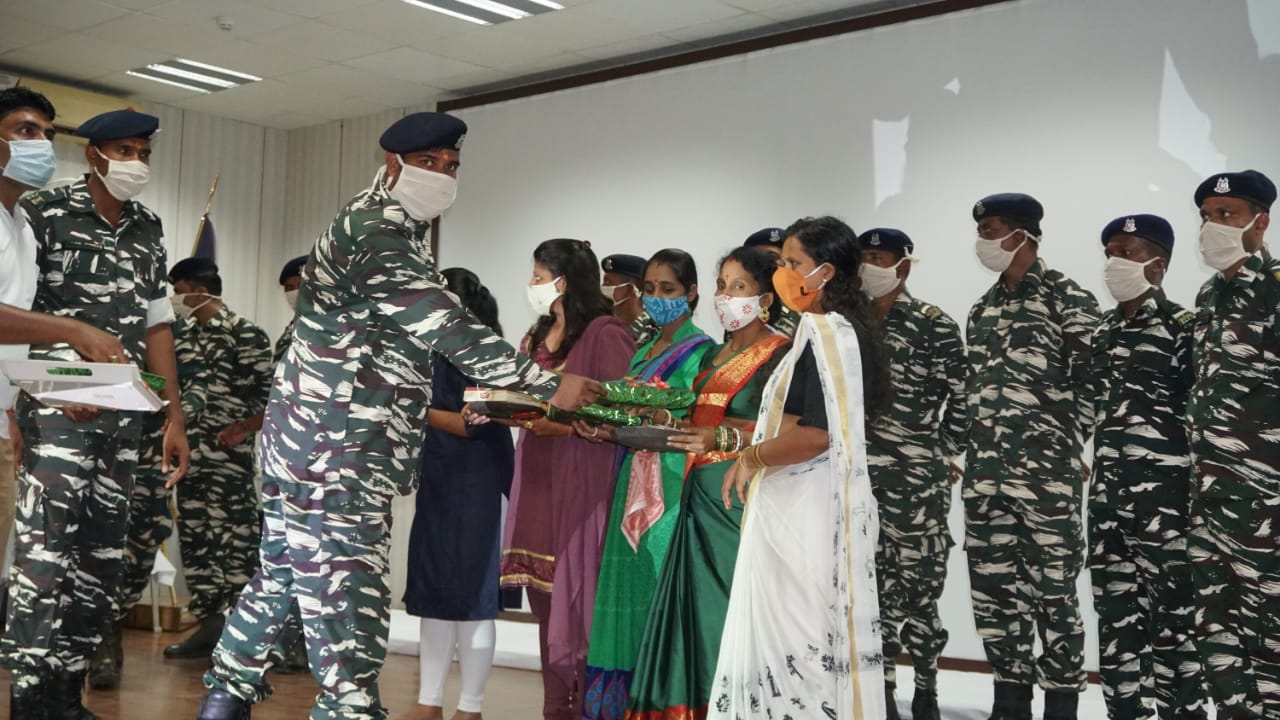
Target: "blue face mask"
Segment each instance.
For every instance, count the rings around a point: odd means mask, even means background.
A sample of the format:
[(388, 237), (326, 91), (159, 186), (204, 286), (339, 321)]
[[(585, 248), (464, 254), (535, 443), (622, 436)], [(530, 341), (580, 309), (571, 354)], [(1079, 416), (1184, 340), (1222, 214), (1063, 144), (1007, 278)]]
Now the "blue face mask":
[(690, 310), (687, 296), (681, 296), (673, 298), (663, 298), (646, 295), (641, 298), (645, 310), (658, 325), (663, 326), (671, 323), (684, 315), (688, 314)]
[(56, 166), (56, 161), (51, 141), (46, 139), (34, 140), (6, 140), (0, 137), (0, 141), (10, 145), (10, 160), (3, 170), (3, 176), (32, 189), (42, 189), (53, 176)]

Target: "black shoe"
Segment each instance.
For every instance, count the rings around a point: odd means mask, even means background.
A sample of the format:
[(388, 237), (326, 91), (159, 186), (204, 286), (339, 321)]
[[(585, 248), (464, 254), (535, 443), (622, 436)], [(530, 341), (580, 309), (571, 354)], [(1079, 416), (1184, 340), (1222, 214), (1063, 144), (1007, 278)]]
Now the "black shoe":
[[(47, 692), (48, 691), (47, 678), (39, 674), (29, 674), (25, 672), (16, 670), (11, 672), (10, 705), (9, 717), (13, 719), (34, 720), (50, 720)], [(25, 676), (31, 677), (36, 681), (23, 687), (16, 680), (20, 672)]]
[(1032, 686), (1009, 682), (996, 682), (994, 688), (994, 696), (993, 709), (989, 720), (1032, 720), (1032, 699), (1033, 691)]
[(54, 673), (48, 691), (48, 720), (100, 720), (96, 715), (82, 705), (82, 696), (85, 679), (85, 672), (63, 672)]
[(102, 639), (90, 663), (88, 674), (88, 683), (93, 690), (113, 690), (119, 688), (121, 677), (123, 656), (121, 640), (121, 623), (112, 621), (103, 630)]
[(912, 706), (912, 720), (940, 720), (940, 712), (936, 690), (928, 690), (917, 688), (913, 697)]
[(197, 720), (250, 720), (250, 703), (232, 695), (224, 690), (215, 689), (209, 691), (202, 700)]
[(225, 617), (219, 614), (212, 617), (201, 620), (198, 628), (192, 635), (182, 642), (165, 648), (163, 653), (165, 658), (174, 659), (208, 658), (216, 647), (220, 639), (225, 621)]
[(1044, 720), (1077, 720), (1079, 695), (1076, 690), (1048, 690), (1045, 694), (1045, 707)]
[(894, 684), (886, 682), (885, 685), (886, 709), (886, 720), (900, 720), (900, 715), (897, 708), (895, 693), (896, 688)]

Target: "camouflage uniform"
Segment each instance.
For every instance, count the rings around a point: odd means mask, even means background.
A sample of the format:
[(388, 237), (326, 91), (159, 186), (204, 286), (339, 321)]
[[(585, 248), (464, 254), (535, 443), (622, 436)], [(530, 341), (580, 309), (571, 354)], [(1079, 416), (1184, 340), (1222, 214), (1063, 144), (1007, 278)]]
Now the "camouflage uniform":
[(426, 224), (408, 218), (399, 203), (389, 198), (380, 174), (372, 187), (353, 198), (319, 240), (303, 273), (295, 338), (275, 379), (258, 447), (262, 466), (265, 519), (261, 569), (244, 591), (222, 637), (205, 684), (254, 702), (269, 694), (263, 675), (294, 596), (301, 611), (312, 673), (323, 687), (310, 718), (385, 718), (376, 682), (386, 651), (390, 594), (387, 582), (392, 499), (411, 491), (430, 395), (430, 351), (441, 352), (470, 378), (490, 386), (520, 388), (546, 399), (554, 393), (559, 378), (542, 370), (478, 322), (450, 296), (431, 256)]
[(1117, 307), (1105, 312), (1092, 339), (1092, 380), (1095, 393), (1095, 456), (1089, 506), (1090, 569), (1098, 621), (1101, 677), (1110, 719), (1131, 720), (1156, 717), (1152, 697), (1164, 718), (1205, 718), (1203, 676), (1193, 640), (1194, 613), (1187, 536), (1190, 489), (1190, 461), (1185, 421), (1187, 397), (1192, 383), (1192, 314), (1156, 290), (1127, 320)]
[(1227, 280), (1217, 273), (1204, 284), (1197, 298), (1195, 380), (1188, 406), (1193, 473), (1189, 548), (1196, 596), (1197, 641), (1219, 718), (1280, 718), (1280, 413), (1280, 263), (1265, 252), (1249, 257), (1233, 279)]
[(788, 337), (794, 337), (795, 332), (800, 319), (800, 314), (785, 305), (780, 304), (780, 310), (777, 316), (771, 319), (769, 324), (777, 330)]
[[(82, 672), (112, 608), (121, 569), (132, 482), (139, 451), (142, 416), (138, 413), (103, 411), (92, 421), (80, 423), (23, 395), (17, 413), (25, 445), (18, 492), (15, 553), (7, 630), (0, 644), (4, 665), (12, 670), (18, 687), (32, 688), (46, 668), (73, 674)], [(118, 226), (111, 227), (96, 210), (85, 178), (68, 185), (35, 194), (23, 201), (38, 243), (39, 284), (34, 310), (75, 318), (118, 336), (130, 361), (141, 366), (145, 361), (145, 335), (160, 303), (167, 308), (166, 259), (160, 219), (136, 201), (125, 202)], [(32, 359), (72, 361), (80, 358), (69, 345), (32, 346)]]
[[(130, 503), (127, 540), (124, 548), (122, 576), (116, 597), (115, 621), (121, 621), (139, 600), (149, 583), (154, 564), (155, 554), (172, 533), (173, 519), (170, 503), (171, 489), (165, 488), (166, 475), (162, 470), (164, 414), (156, 413), (143, 416), (141, 448)], [(205, 407), (207, 375), (195, 337), (195, 323), (191, 320), (177, 320), (172, 325), (182, 406), (189, 428)]]
[(646, 311), (642, 311), (640, 315), (633, 321), (629, 327), (631, 333), (636, 343), (636, 347), (640, 347), (656, 338), (661, 333), (661, 329), (653, 320)]
[[(969, 398), (970, 437), (962, 496), (966, 506), (966, 541), (975, 624), (997, 681), (1029, 686), (1037, 681), (1046, 690), (1082, 691), (1087, 685), (1083, 665), (1084, 635), (1075, 583), (1083, 562), (1081, 511), (1083, 490), (1081, 449), (1094, 421), (1088, 386), (1090, 338), (1099, 315), (1093, 295), (1038, 259), (1012, 291), (999, 280), (973, 307), (968, 317)], [(1037, 630), (1047, 641), (1038, 661), (1032, 651)]]
[(879, 509), (881, 529), (877, 554), (886, 684), (895, 685), (895, 658), (905, 649), (914, 662), (916, 688), (936, 690), (937, 661), (948, 639), (937, 608), (943, 590), (948, 552), (954, 544), (947, 524), (951, 495), (948, 459), (963, 452), (967, 422), (965, 377), (967, 371), (963, 344), (957, 324), (937, 307), (913, 298), (904, 289), (886, 314), (882, 324), (889, 360), (892, 403), (870, 425), (868, 435), (868, 466)]
[(238, 421), (259, 414), (264, 408), (272, 377), (271, 344), (266, 334), (257, 326), (223, 306), (205, 323), (195, 325), (202, 360), (207, 367), (207, 402), (203, 412), (187, 428), (192, 451), (191, 469), (178, 491), (178, 532), (182, 548), (184, 577), (191, 592), (190, 612), (200, 620), (223, 615), (233, 605), (240, 591), (257, 570), (261, 530), (252, 443), (246, 442), (231, 448), (222, 447), (215, 441), (220, 431)]
[(291, 344), (296, 324), (296, 316), (290, 319), (289, 323), (274, 344), (272, 354), (272, 363), (277, 368), (282, 361)]

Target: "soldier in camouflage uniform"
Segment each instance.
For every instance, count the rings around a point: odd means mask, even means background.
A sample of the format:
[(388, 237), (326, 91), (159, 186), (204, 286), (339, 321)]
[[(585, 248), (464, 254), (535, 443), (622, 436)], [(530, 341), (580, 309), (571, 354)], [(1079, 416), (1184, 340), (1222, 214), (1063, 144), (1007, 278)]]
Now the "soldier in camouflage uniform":
[(270, 694), (263, 676), (294, 597), (300, 606), (313, 675), (321, 685), (311, 720), (338, 718), (380, 720), (387, 716), (378, 694), (377, 677), (386, 653), (390, 594), (387, 585), (391, 500), (411, 491), (430, 394), (431, 351), (440, 352), (477, 383), (526, 391), (572, 410), (598, 397), (602, 388), (583, 377), (546, 373), (475, 319), (448, 294), (430, 252), (428, 224), (453, 201), (464, 123), (444, 113), (413, 113), (394, 123), (379, 140), (387, 160), (371, 187), (354, 197), (319, 239), (304, 270), (294, 340), (275, 379), (259, 444), (265, 515), (261, 570), (245, 589), (213, 656), (214, 666), (205, 679), (211, 690), (201, 703), (200, 720), (247, 719), (250, 705)]
[(202, 413), (187, 424), (192, 449), (191, 469), (178, 495), (178, 535), (181, 543), (184, 576), (192, 597), (187, 607), (200, 623), (196, 632), (180, 643), (164, 648), (165, 658), (206, 658), (217, 644), (227, 612), (257, 569), (261, 534), (252, 444), (243, 441), (233, 444), (219, 441), (220, 432), (235, 425), (244, 428), (248, 419), (263, 412), (272, 379), (271, 345), (265, 331), (233, 312), (221, 300), (222, 280), (212, 259), (188, 258), (174, 265), (168, 277), (175, 291), (173, 303), (176, 314), (195, 319), (196, 340), (205, 370), (206, 403)]
[(1271, 256), (1263, 241), (1277, 187), (1262, 173), (1247, 171), (1210, 176), (1194, 193), (1201, 217), (1200, 248), (1205, 263), (1217, 271), (1198, 292), (1195, 334), (1195, 380), (1188, 406), (1193, 476), (1189, 548), (1195, 592), (1197, 641), (1218, 719), (1280, 718), (1280, 364), (1280, 262)]
[[(11, 717), (27, 719), (94, 717), (80, 703), (87, 661), (109, 616), (119, 577), (133, 476), (140, 445), (140, 413), (50, 408), (24, 395), (16, 412), (25, 445), (18, 492), (15, 555), (7, 632), (0, 644), (3, 663), (11, 672)], [(37, 240), (38, 284), (35, 309), (78, 319), (119, 336), (126, 356), (121, 358), (167, 377), (168, 421), (163, 452), (166, 459), (179, 458), (179, 465), (167, 481), (181, 479), (187, 460), (184, 420), (179, 403), (165, 276), (165, 251), (159, 218), (130, 198), (140, 190), (149, 172), (150, 137), (159, 126), (155, 117), (126, 110), (106, 113), (86, 121), (76, 132), (90, 140), (84, 153), (93, 172), (74, 183), (33, 195), (22, 202)], [(32, 359), (74, 361), (80, 357), (70, 345), (33, 345)]]
[[(978, 225), (977, 254), (986, 268), (1002, 274), (998, 282), (975, 303), (967, 319), (970, 435), (962, 495), (966, 511), (966, 547), (975, 624), (996, 678), (992, 720), (1030, 720), (1033, 683), (1045, 688), (1045, 720), (1076, 719), (1079, 693), (1087, 686), (1083, 669), (1084, 635), (1075, 583), (1083, 563), (1082, 509), (1085, 469), (1081, 449), (1093, 425), (1093, 406), (1088, 384), (1091, 336), (1099, 316), (1095, 297), (1038, 257), (1043, 207), (1030, 196), (1010, 193), (985, 197), (972, 210)], [(1045, 641), (1041, 658), (1033, 656), (1037, 631)]]
[(1141, 214), (1116, 218), (1103, 229), (1101, 238), (1107, 257), (1105, 278), (1118, 306), (1104, 313), (1092, 340), (1091, 376), (1095, 395), (1094, 465), (1089, 504), (1090, 569), (1099, 635), (1100, 673), (1110, 719), (1135, 720), (1157, 717), (1190, 720), (1206, 717), (1201, 666), (1193, 641), (1194, 614), (1190, 565), (1187, 550), (1190, 460), (1185, 421), (1186, 403), (1192, 380), (1193, 314), (1166, 298), (1161, 286), (1173, 250), (1174, 230), (1164, 218)]
[(606, 297), (614, 302), (614, 313), (623, 323), (627, 324), (638, 347), (650, 341), (658, 335), (661, 329), (652, 319), (644, 309), (640, 297), (646, 259), (635, 255), (615, 254), (601, 259), (602, 279), (602, 289)]
[[(121, 578), (114, 601), (112, 621), (104, 627), (102, 639), (91, 661), (88, 673), (89, 686), (97, 690), (118, 689), (123, 663), (122, 624), (149, 584), (157, 551), (172, 534), (173, 516), (170, 503), (171, 489), (166, 486), (166, 474), (162, 468), (165, 414), (153, 413), (142, 417), (142, 440), (129, 507), (128, 532), (124, 546)], [(207, 383), (205, 369), (196, 340), (195, 323), (191, 320), (176, 320), (172, 325), (182, 410), (189, 428), (204, 409)]]
[[(755, 247), (766, 252), (772, 256), (781, 268), (783, 265), (781, 253), (784, 240), (782, 228), (772, 227), (759, 230), (751, 235), (742, 244), (747, 247)], [(777, 303), (777, 311), (769, 323), (775, 330), (789, 337), (793, 337), (801, 315), (782, 303)]]
[(868, 428), (868, 466), (879, 510), (880, 530), (877, 559), (888, 718), (897, 719), (895, 660), (905, 649), (915, 668), (914, 720), (938, 720), (937, 663), (949, 636), (940, 619), (938, 603), (943, 591), (949, 550), (954, 544), (948, 525), (952, 481), (951, 460), (964, 451), (967, 417), (965, 352), (958, 325), (939, 308), (912, 297), (905, 289), (915, 246), (906, 234), (896, 229), (874, 228), (858, 238), (862, 261), (859, 272), (862, 290), (872, 298), (889, 354), (890, 403)]

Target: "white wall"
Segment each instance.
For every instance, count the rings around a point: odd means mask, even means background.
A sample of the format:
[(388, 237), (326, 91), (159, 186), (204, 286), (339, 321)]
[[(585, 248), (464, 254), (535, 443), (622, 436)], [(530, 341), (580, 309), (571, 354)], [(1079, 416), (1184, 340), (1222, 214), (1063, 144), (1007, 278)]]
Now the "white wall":
[[(697, 259), (704, 287), (712, 287), (715, 260), (755, 229), (809, 215), (836, 213), (859, 230), (879, 225), (900, 226), (914, 236), (920, 258), (909, 284), (914, 292), (959, 318), (995, 278), (973, 258), (970, 208), (977, 198), (998, 191), (1024, 191), (1036, 195), (1047, 207), (1043, 256), (1110, 304), (1102, 283), (1099, 229), (1116, 214), (1158, 212), (1173, 221), (1180, 237), (1167, 287), (1174, 298), (1189, 305), (1207, 272), (1195, 253), (1196, 217), (1190, 194), (1202, 177), (1222, 170), (1255, 167), (1280, 179), (1280, 146), (1274, 142), (1274, 119), (1280, 116), (1280, 4), (1270, 0), (1018, 0), (1010, 3), (459, 112), (470, 123), (458, 202), (441, 223), (441, 266), (469, 266), (493, 289), (513, 337), (533, 319), (524, 299), (531, 250), (539, 241), (561, 235), (591, 240), (598, 253), (628, 252), (645, 255), (667, 246), (687, 248)], [(303, 252), (352, 192), (366, 185), (377, 165), (376, 135), (399, 114), (391, 113), (291, 133), (286, 244)], [(942, 612), (952, 635), (948, 657), (982, 658), (969, 611), (964, 555), (955, 552)], [(393, 584), (399, 601), (408, 517), (405, 501), (399, 507)], [(1090, 630), (1089, 665), (1097, 667), (1087, 574), (1080, 584)], [(716, 328), (709, 302), (697, 315), (704, 328)], [(957, 540), (962, 537), (958, 502), (951, 521)]]

